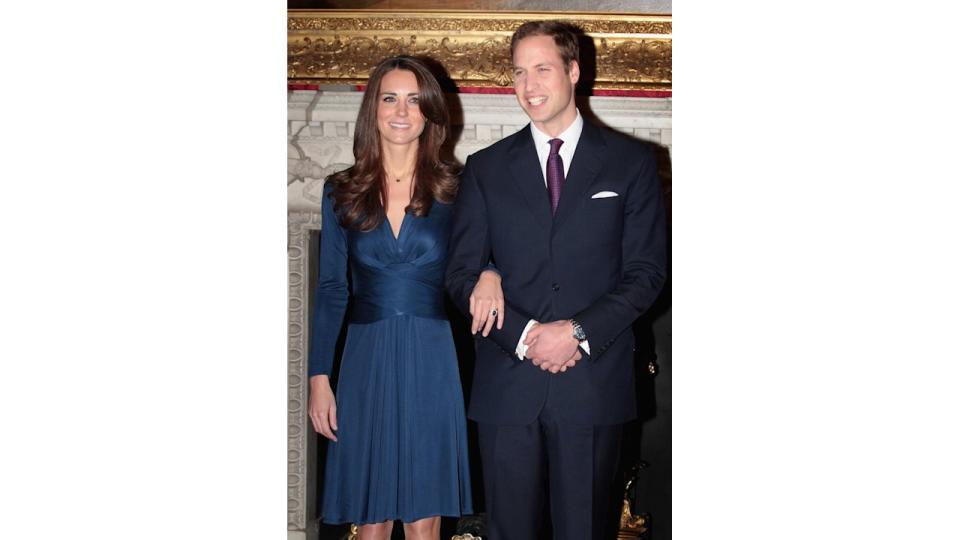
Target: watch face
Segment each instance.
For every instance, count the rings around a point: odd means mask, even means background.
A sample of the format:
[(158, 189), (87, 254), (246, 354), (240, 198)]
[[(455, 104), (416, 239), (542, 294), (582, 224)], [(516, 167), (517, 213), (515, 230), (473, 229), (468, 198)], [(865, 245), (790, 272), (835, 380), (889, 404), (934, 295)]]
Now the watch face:
[(579, 323), (573, 322), (573, 337), (579, 341), (584, 341), (586, 338), (584, 331)]

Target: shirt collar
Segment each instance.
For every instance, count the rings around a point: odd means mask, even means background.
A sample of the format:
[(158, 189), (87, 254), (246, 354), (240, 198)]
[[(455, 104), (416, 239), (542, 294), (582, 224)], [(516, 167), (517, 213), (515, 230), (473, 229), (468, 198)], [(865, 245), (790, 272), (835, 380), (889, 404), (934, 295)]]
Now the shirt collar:
[[(578, 108), (577, 114), (575, 119), (569, 127), (560, 134), (557, 138), (564, 140), (564, 145), (560, 148), (569, 147), (574, 147), (581, 137), (584, 122)], [(541, 148), (544, 146), (549, 146), (549, 141), (554, 138), (541, 131), (531, 121), (530, 125), (534, 142), (537, 148)]]

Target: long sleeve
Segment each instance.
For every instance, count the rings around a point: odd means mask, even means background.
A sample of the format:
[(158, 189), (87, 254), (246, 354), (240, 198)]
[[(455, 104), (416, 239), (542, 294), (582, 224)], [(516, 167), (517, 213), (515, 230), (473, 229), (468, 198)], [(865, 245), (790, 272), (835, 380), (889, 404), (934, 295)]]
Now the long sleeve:
[(348, 300), (347, 272), (348, 264), (348, 253), (346, 233), (340, 224), (334, 211), (331, 192), (333, 187), (329, 183), (323, 187), (322, 210), (320, 256), (320, 272), (315, 294), (308, 376), (331, 373), (333, 365), (336, 344), (343, 322)]
[[(449, 294), (455, 305), (465, 314), (469, 315), (469, 298), (481, 272), (490, 268), (491, 254), (487, 217), (486, 203), (468, 157), (462, 176), (454, 213), (446, 273), (446, 286)], [(514, 358), (519, 338), (530, 317), (514, 308), (510, 303), (510, 299), (506, 297), (504, 309), (506, 313), (504, 328), (499, 331), (495, 324), (488, 337)]]
[(626, 196), (626, 200), (622, 244), (622, 270), (620, 280), (615, 290), (599, 298), (590, 306), (573, 316), (581, 324), (591, 345), (590, 360), (596, 360), (633, 321), (647, 310), (657, 297), (666, 279), (666, 240), (664, 212), (653, 153), (648, 149), (640, 157), (645, 161)]

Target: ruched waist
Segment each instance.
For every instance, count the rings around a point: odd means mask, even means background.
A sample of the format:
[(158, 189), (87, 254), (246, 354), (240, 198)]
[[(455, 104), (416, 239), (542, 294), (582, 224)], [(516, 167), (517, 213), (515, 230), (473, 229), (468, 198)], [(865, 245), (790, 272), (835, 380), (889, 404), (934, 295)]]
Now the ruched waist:
[(408, 315), (437, 319), (445, 319), (442, 285), (422, 280), (422, 274), (410, 273), (394, 268), (388, 271), (372, 271), (364, 269), (354, 273), (354, 302), (350, 319), (351, 323), (365, 324), (395, 316)]
[(434, 299), (427, 301), (420, 300), (416, 303), (396, 304), (379, 304), (374, 302), (357, 299), (351, 312), (350, 323), (365, 324), (396, 316), (409, 315), (435, 319), (445, 319), (446, 317), (441, 294)]

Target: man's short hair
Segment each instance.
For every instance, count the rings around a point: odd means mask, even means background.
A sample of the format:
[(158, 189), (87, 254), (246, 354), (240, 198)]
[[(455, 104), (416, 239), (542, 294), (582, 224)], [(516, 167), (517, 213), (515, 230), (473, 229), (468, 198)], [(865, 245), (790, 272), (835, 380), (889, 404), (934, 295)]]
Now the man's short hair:
[(527, 37), (544, 35), (552, 37), (559, 51), (564, 64), (565, 71), (569, 72), (572, 60), (579, 62), (579, 46), (577, 37), (570, 25), (561, 21), (549, 20), (547, 21), (529, 21), (517, 28), (511, 38), (510, 53), (512, 62), (516, 44), (521, 40)]

